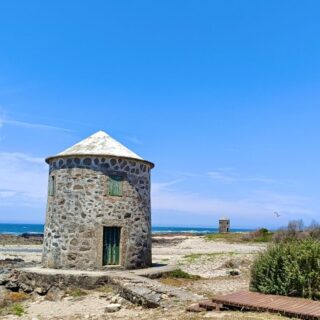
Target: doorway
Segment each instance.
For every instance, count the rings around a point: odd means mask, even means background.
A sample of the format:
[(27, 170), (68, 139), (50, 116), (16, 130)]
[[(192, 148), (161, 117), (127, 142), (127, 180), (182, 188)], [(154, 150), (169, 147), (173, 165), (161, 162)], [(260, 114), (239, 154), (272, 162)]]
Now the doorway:
[(120, 263), (120, 242), (121, 228), (119, 227), (104, 227), (103, 234), (103, 265), (119, 265)]

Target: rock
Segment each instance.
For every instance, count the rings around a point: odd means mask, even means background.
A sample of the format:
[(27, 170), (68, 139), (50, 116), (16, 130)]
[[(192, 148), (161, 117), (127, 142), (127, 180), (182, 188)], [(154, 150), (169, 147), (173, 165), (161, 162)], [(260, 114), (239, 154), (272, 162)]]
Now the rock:
[(192, 304), (186, 308), (186, 311), (189, 312), (193, 312), (197, 313), (201, 312), (206, 311), (206, 309), (199, 306), (199, 303), (196, 303)]
[(124, 287), (122, 289), (122, 294), (121, 292), (122, 297), (134, 303), (135, 304), (142, 305), (143, 307), (152, 308), (156, 308), (160, 306), (161, 297), (161, 293), (160, 293), (149, 288), (148, 287), (138, 286), (134, 284), (129, 283)]
[(64, 291), (60, 290), (56, 288), (52, 288), (47, 292), (46, 297), (45, 295), (46, 300), (53, 301), (61, 301), (64, 296)]
[(231, 269), (233, 270), (229, 270), (228, 273), (228, 274), (232, 276), (236, 276), (240, 275), (240, 271), (237, 269)]
[(113, 305), (114, 304), (118, 302), (117, 299), (117, 297), (112, 297), (110, 301)]
[(19, 289), (19, 284), (15, 281), (10, 281), (12, 280), (8, 281), (5, 285), (5, 288), (12, 291), (18, 291)]
[(39, 294), (40, 295), (45, 295), (48, 291), (48, 290), (42, 287), (37, 287), (36, 289), (35, 287), (35, 292)]
[(19, 285), (22, 290), (27, 293), (31, 293), (33, 290), (33, 288), (31, 286), (24, 283), (22, 283)]
[(117, 296), (113, 296), (110, 301), (112, 304), (118, 304), (116, 303), (120, 304), (123, 300), (120, 296), (116, 295)]
[(110, 304), (106, 306), (105, 311), (107, 313), (111, 313), (119, 311), (121, 309), (121, 305), (119, 304)]
[(112, 293), (108, 293), (107, 296), (107, 300), (111, 300), (114, 296), (114, 294)]
[(6, 278), (8, 277), (2, 276), (0, 278), (0, 286), (6, 285), (7, 284), (9, 280)]
[(231, 269), (236, 269), (240, 267), (241, 261), (242, 260), (235, 258), (233, 258), (228, 260), (224, 263), (224, 267)]

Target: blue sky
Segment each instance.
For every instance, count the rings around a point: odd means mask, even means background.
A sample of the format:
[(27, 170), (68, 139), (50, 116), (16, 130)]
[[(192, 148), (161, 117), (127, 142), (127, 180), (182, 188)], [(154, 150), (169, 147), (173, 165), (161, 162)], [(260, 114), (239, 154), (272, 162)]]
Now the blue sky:
[[(0, 222), (44, 222), (47, 181), (47, 167), (43, 159), (68, 147), (98, 130), (103, 130), (146, 159), (155, 162), (156, 166), (152, 173), (153, 225), (216, 226), (220, 215), (230, 216), (234, 227), (281, 227), (289, 220), (302, 218), (307, 223), (319, 216), (319, 190), (320, 78), (319, 1), (171, 1), (56, 1), (52, 2), (12, 0), (0, 3)], [(280, 217), (276, 218), (273, 211), (279, 212)]]

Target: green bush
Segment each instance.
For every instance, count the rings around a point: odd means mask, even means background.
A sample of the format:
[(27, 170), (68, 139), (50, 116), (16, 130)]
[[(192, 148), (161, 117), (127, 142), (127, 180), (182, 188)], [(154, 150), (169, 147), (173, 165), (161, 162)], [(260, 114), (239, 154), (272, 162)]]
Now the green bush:
[(272, 232), (265, 228), (261, 228), (252, 232), (247, 233), (242, 236), (242, 240), (244, 241), (255, 242), (269, 242), (272, 240), (273, 234)]
[(196, 275), (192, 275), (180, 269), (178, 269), (173, 271), (172, 271), (167, 274), (166, 277), (170, 278), (185, 279), (190, 279), (195, 280), (200, 279), (200, 276)]
[(294, 296), (308, 298), (316, 300), (320, 300), (320, 243), (318, 240), (309, 238), (288, 242), (282, 242), (272, 245), (264, 252), (260, 253), (254, 262), (251, 271), (251, 277), (250, 290), (269, 294), (275, 294), (289, 296)]
[(20, 317), (21, 316), (26, 313), (25, 312), (24, 308), (20, 303), (16, 303), (12, 305), (9, 310), (9, 313), (16, 315)]

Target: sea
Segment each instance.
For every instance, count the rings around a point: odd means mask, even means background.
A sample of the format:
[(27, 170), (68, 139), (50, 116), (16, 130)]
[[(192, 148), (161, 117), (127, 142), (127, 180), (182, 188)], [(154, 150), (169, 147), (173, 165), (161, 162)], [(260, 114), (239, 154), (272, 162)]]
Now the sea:
[[(25, 233), (32, 234), (42, 234), (44, 231), (44, 224), (0, 224), (0, 234), (5, 234), (20, 235)], [(190, 233), (199, 234), (218, 233), (218, 228), (198, 227), (184, 227), (156, 226), (152, 226), (152, 233), (156, 234), (167, 233)], [(245, 232), (252, 231), (252, 229), (246, 229), (236, 228), (231, 230), (231, 232)]]

